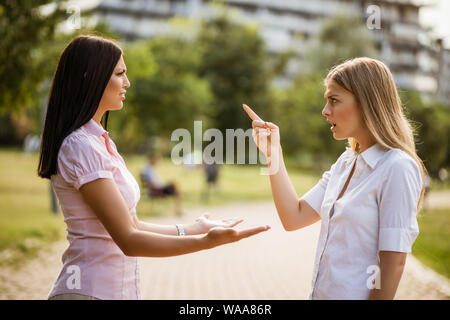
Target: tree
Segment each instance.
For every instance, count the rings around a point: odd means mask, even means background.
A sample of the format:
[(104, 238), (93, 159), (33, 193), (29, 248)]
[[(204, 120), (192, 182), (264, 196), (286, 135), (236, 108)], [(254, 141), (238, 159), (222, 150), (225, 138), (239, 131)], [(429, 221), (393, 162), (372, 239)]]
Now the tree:
[(294, 160), (303, 166), (312, 167), (322, 170), (337, 158), (344, 150), (347, 141), (335, 141), (330, 132), (330, 127), (321, 113), (325, 103), (323, 96), (325, 89), (323, 82), (327, 71), (333, 66), (348, 59), (360, 56), (375, 56), (374, 44), (361, 20), (356, 17), (339, 14), (325, 19), (316, 37), (311, 40), (303, 58), (302, 70), (291, 86), (278, 94), (277, 107), (277, 118), (281, 131), (281, 136), (284, 153), (293, 156)]
[(249, 105), (263, 117), (270, 119), (272, 114), (271, 109), (272, 105), (269, 91), (270, 77), (270, 71), (268, 67), (268, 58), (263, 41), (258, 34), (257, 29), (231, 22), (225, 14), (211, 20), (204, 22), (196, 44), (203, 51), (199, 68), (200, 75), (209, 81), (214, 97), (214, 118), (215, 126), (224, 132), (228, 128), (249, 128), (250, 124), (247, 116), (242, 110), (242, 104), (245, 103)]
[(448, 135), (450, 131), (450, 109), (441, 103), (437, 102), (424, 102), (419, 93), (412, 91), (401, 91), (401, 99), (404, 104), (405, 112), (411, 122), (416, 134), (416, 146), (419, 157), (423, 160), (426, 167), (431, 175), (437, 176), (439, 169), (448, 165), (447, 158), (449, 148)]
[(131, 85), (127, 92), (127, 98), (124, 109), (118, 114), (113, 116), (122, 134), (117, 140), (123, 150), (135, 150), (153, 136), (170, 137), (171, 132), (178, 128), (192, 129), (194, 120), (202, 120), (207, 123), (210, 114), (212, 98), (208, 82), (200, 78), (197, 74), (197, 70), (200, 58), (199, 51), (190, 43), (182, 39), (173, 37), (161, 37), (130, 44), (126, 46), (124, 58), (129, 72), (129, 78)]
[(345, 141), (338, 141), (334, 140), (330, 131), (330, 126), (321, 114), (323, 108), (326, 102), (323, 96), (325, 89), (323, 82), (323, 77), (321, 73), (309, 73), (297, 78), (291, 87), (279, 93), (277, 105), (280, 111), (277, 115), (277, 121), (280, 127), (281, 141), (283, 148), (283, 153), (291, 156), (293, 161), (303, 166), (315, 168), (321, 170), (336, 158), (344, 149)]
[(377, 56), (373, 39), (367, 29), (360, 17), (339, 13), (338, 14), (324, 19), (320, 30), (316, 38), (313, 38), (305, 55), (305, 66), (311, 70), (324, 72), (328, 70), (333, 66), (351, 58), (364, 56), (375, 58)]
[[(56, 25), (64, 19), (67, 14), (61, 7), (60, 1), (40, 0), (8, 0), (1, 3), (0, 6), (0, 112), (15, 110), (28, 105), (39, 95), (39, 85), (46, 76), (41, 69), (42, 65), (40, 59), (35, 58), (36, 48), (40, 47), (41, 43), (54, 37)], [(54, 3), (56, 9), (48, 14), (42, 14), (42, 6), (52, 2)]]
[(21, 0), (19, 1), (3, 1), (0, 5), (0, 62), (0, 121), (3, 128), (0, 132), (0, 145), (11, 144), (20, 145), (28, 133), (39, 135), (42, 129), (43, 109), (49, 92), (52, 79), (60, 56), (64, 48), (77, 34), (94, 33), (117, 38), (102, 22), (92, 27), (86, 28), (85, 24), (90, 15), (88, 12), (84, 13), (80, 29), (76, 29), (69, 33), (56, 32), (56, 26), (64, 21), (68, 16), (62, 1), (53, 1)]

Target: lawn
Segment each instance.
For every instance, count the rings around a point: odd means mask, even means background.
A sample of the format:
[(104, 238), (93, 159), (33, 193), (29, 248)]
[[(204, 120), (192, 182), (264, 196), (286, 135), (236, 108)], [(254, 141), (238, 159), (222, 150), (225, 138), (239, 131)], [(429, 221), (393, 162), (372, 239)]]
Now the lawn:
[(418, 219), (420, 233), (412, 248), (412, 253), (423, 263), (448, 278), (450, 278), (450, 209), (445, 209), (425, 210), (420, 213)]
[(48, 180), (43, 180), (36, 175), (38, 154), (28, 154), (11, 150), (1, 150), (0, 155), (0, 264), (6, 260), (13, 262), (18, 258), (35, 253), (43, 243), (56, 240), (64, 236), (65, 228), (62, 217), (53, 215), (50, 210), (50, 185)]
[[(4, 263), (14, 263), (32, 255), (44, 244), (65, 237), (66, 233), (66, 227), (61, 213), (55, 215), (51, 213), (50, 194), (50, 181), (37, 177), (38, 154), (28, 154), (14, 149), (1, 149), (0, 154), (0, 265)], [(188, 208), (197, 206), (218, 205), (238, 201), (248, 201), (271, 200), (271, 192), (268, 177), (259, 174), (260, 166), (228, 165), (222, 165), (219, 174), (219, 189), (211, 193), (208, 204), (202, 201), (202, 193), (205, 189), (205, 179), (202, 169), (189, 170), (175, 165), (168, 159), (161, 161), (157, 168), (162, 179), (166, 181), (177, 180), (181, 187), (183, 198), (183, 207)], [(151, 200), (143, 194), (137, 208), (139, 218), (174, 214), (172, 200)], [(289, 173), (299, 194), (303, 193), (313, 186), (318, 178), (294, 170)], [(146, 161), (145, 156), (132, 155), (124, 157), (130, 171), (138, 179), (140, 169)]]
[[(50, 182), (38, 177), (36, 171), (38, 160), (38, 154), (27, 154), (16, 150), (4, 149), (0, 151), (0, 264), (19, 262), (33, 255), (46, 243), (65, 237), (66, 232), (62, 214), (52, 215), (50, 204)], [(422, 211), (419, 217), (420, 234), (413, 247), (413, 254), (425, 264), (442, 274), (450, 278), (450, 209)], [(208, 205), (218, 205), (234, 202), (272, 200), (268, 177), (259, 174), (260, 166), (222, 165), (219, 175), (219, 190), (212, 193)], [(202, 170), (188, 170), (180, 166), (176, 166), (167, 158), (158, 165), (158, 172), (165, 181), (176, 180), (180, 183), (183, 196), (183, 208), (207, 205), (202, 200), (202, 192), (206, 189)], [(169, 200), (151, 200), (143, 194), (136, 210), (140, 218), (173, 214), (173, 202)], [(291, 179), (299, 195), (310, 189), (320, 177), (293, 170), (289, 170)], [(146, 160), (144, 156), (131, 155), (124, 157), (128, 167), (134, 176), (138, 179), (140, 169)]]
[[(206, 204), (215, 206), (231, 202), (252, 201), (266, 200), (270, 201), (272, 198), (268, 176), (260, 175), (260, 166), (240, 165), (221, 165), (220, 168), (218, 182), (218, 189), (211, 191), (209, 201), (205, 203), (202, 195), (206, 189), (205, 177), (202, 169), (187, 169), (182, 166), (177, 166), (172, 163), (169, 158), (158, 164), (157, 168), (160, 175), (167, 182), (175, 180), (179, 183), (183, 196), (183, 207), (193, 207)], [(154, 201), (148, 199), (145, 195), (141, 195), (141, 200), (138, 205), (137, 210), (139, 217), (173, 214), (173, 208), (172, 201), (162, 200)], [(303, 193), (311, 188), (319, 178), (312, 175), (305, 174), (298, 171), (290, 171), (292, 181), (298, 192)], [(124, 158), (130, 171), (135, 177), (139, 177), (140, 169), (145, 162), (145, 158), (141, 156), (125, 156)]]

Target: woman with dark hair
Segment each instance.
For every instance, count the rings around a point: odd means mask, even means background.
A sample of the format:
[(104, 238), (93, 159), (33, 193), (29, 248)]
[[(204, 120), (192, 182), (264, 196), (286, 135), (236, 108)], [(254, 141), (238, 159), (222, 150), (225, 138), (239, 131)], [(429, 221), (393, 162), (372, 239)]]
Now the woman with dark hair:
[(107, 125), (109, 111), (122, 109), (126, 91), (130, 84), (126, 75), (126, 67), (121, 50), (115, 42), (98, 36), (77, 36), (65, 49), (61, 56), (52, 84), (42, 139), (38, 175), (43, 178), (51, 179), (52, 186), (59, 200), (67, 226), (69, 245), (62, 257), (63, 267), (49, 295), (49, 299), (140, 299), (138, 257), (166, 257), (190, 253), (237, 241), (269, 229), (267, 225), (238, 231), (232, 228), (243, 220), (236, 219), (210, 220), (206, 214), (198, 218), (193, 224), (159, 225), (139, 221), (136, 215), (136, 206), (140, 197), (139, 186), (127, 168), (114, 143), (108, 136)]

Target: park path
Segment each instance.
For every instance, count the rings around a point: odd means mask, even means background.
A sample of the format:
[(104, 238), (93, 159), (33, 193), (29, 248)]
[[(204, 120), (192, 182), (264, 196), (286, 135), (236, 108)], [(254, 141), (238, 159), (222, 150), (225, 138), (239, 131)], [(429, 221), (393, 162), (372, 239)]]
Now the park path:
[[(242, 228), (269, 223), (272, 227), (269, 231), (241, 241), (213, 249), (182, 256), (167, 258), (140, 258), (141, 272), (141, 291), (143, 299), (192, 299), (196, 300), (223, 299), (307, 299), (310, 288), (317, 240), (320, 229), (320, 222), (296, 232), (285, 232), (279, 222), (273, 202), (259, 202), (257, 203), (239, 203), (211, 208), (199, 208), (188, 210), (180, 220), (173, 217), (152, 218), (150, 222), (165, 224), (190, 222), (207, 210), (212, 218), (241, 217), (246, 220), (241, 224)], [(19, 268), (5, 267), (0, 268), (0, 299), (45, 299), (61, 267), (60, 257), (67, 245), (66, 241), (58, 241), (40, 252), (38, 257)], [(409, 254), (403, 276), (395, 299), (450, 299), (450, 281), (422, 264)], [(442, 203), (448, 207), (448, 200)]]
[[(177, 257), (153, 259), (141, 259), (141, 289), (143, 299), (307, 299), (310, 291), (315, 252), (320, 229), (320, 222), (296, 232), (286, 232), (282, 227), (272, 202), (266, 203), (243, 203), (208, 209), (216, 217), (244, 217), (245, 221), (241, 227), (247, 227), (264, 224), (272, 225), (272, 229), (265, 233), (231, 244), (210, 250)], [(395, 299), (450, 299), (450, 281), (422, 264), (413, 255), (408, 255), (406, 266)], [(191, 210), (183, 220), (191, 221), (202, 213), (201, 209)], [(178, 220), (165, 218), (154, 222), (165, 223), (174, 223)]]

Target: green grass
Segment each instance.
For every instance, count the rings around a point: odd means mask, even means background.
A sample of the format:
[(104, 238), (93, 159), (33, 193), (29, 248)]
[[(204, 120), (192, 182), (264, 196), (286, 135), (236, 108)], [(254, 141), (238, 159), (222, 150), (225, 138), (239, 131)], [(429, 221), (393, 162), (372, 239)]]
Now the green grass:
[(44, 243), (61, 238), (64, 233), (64, 223), (60, 216), (53, 215), (50, 211), (49, 182), (38, 177), (36, 173), (38, 156), (34, 154), (28, 154), (9, 149), (0, 151), (0, 265), (5, 261), (1, 258), (6, 255), (11, 263), (24, 256), (33, 255)]
[(433, 179), (432, 182), (430, 191), (437, 191), (450, 190), (450, 180), (448, 180), (444, 182), (442, 182), (437, 179)]
[(437, 272), (449, 278), (450, 278), (450, 209), (438, 209), (433, 210), (428, 210), (420, 212), (418, 219), (420, 233), (413, 246), (412, 253), (423, 263)]
[[(45, 243), (64, 238), (66, 234), (66, 227), (61, 212), (57, 215), (51, 214), (50, 195), (50, 181), (37, 177), (38, 154), (28, 154), (12, 149), (1, 149), (0, 154), (0, 264), (19, 262), (37, 252)], [(268, 176), (259, 175), (260, 166), (223, 165), (219, 173), (219, 190), (211, 193), (208, 205), (219, 205), (233, 202), (248, 201), (271, 200), (271, 194)], [(168, 158), (158, 164), (157, 170), (164, 181), (177, 180), (180, 185), (183, 197), (183, 208), (188, 208), (207, 205), (201, 199), (205, 186), (203, 170), (187, 170), (180, 166), (175, 166)], [(162, 200), (151, 200), (143, 194), (137, 208), (137, 213), (139, 218), (174, 214), (174, 205), (172, 199)], [(298, 193), (301, 194), (314, 185), (318, 178), (292, 170), (290, 174)], [(140, 168), (144, 165), (146, 160), (144, 156), (131, 155), (124, 157), (129, 169), (138, 180)]]
[[(213, 190), (210, 194), (208, 205), (219, 205), (233, 202), (266, 200), (270, 201), (272, 198), (268, 176), (260, 175), (260, 166), (228, 165), (220, 166), (218, 185), (218, 190)], [(202, 201), (202, 194), (205, 190), (206, 186), (204, 173), (201, 169), (191, 170), (186, 169), (181, 166), (175, 166), (169, 159), (159, 162), (157, 169), (158, 172), (164, 181), (177, 181), (182, 191), (183, 199), (183, 207), (193, 207), (207, 204)], [(173, 208), (173, 204), (171, 200), (150, 200), (143, 194), (137, 208), (138, 215), (141, 217), (159, 215), (172, 214)], [(318, 178), (310, 175), (303, 174), (294, 170), (290, 172), (293, 183), (298, 193), (302, 193), (306, 191), (315, 184)], [(139, 172), (141, 167), (145, 162), (145, 158), (141, 156), (126, 156), (124, 158), (129, 169), (135, 177), (139, 177)]]
[[(51, 213), (50, 202), (49, 181), (38, 177), (36, 171), (38, 160), (38, 154), (28, 154), (12, 149), (2, 149), (0, 153), (0, 265), (6, 263), (18, 263), (33, 255), (46, 243), (64, 238), (66, 234), (62, 213), (55, 215)], [(437, 210), (423, 211), (419, 217), (420, 234), (413, 247), (413, 254), (425, 264), (442, 274), (450, 278), (450, 209), (448, 210)], [(272, 198), (268, 176), (260, 175), (260, 166), (222, 165), (219, 174), (219, 190), (212, 192), (208, 205), (214, 206), (228, 203), (265, 200), (270, 201)], [(183, 208), (206, 206), (201, 197), (205, 187), (205, 176), (201, 170), (187, 170), (180, 166), (176, 166), (167, 158), (158, 165), (158, 172), (165, 181), (177, 180), (181, 187), (183, 198)], [(174, 215), (172, 199), (162, 200), (151, 200), (143, 194), (137, 208), (139, 218), (155, 216)], [(319, 176), (308, 175), (296, 170), (289, 170), (290, 177), (299, 196), (310, 189), (318, 180)], [(124, 157), (128, 167), (134, 176), (138, 179), (140, 169), (146, 161), (144, 156), (131, 155)]]

